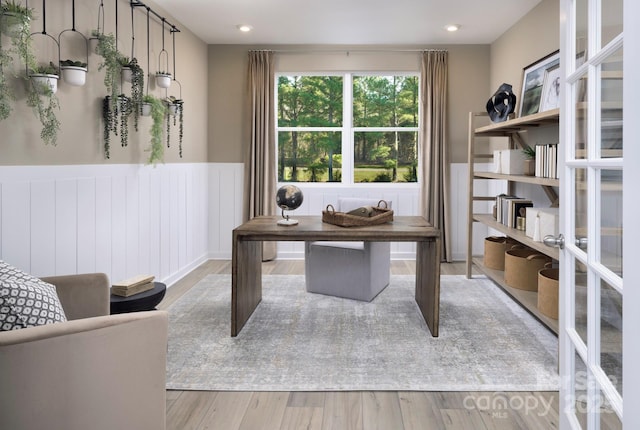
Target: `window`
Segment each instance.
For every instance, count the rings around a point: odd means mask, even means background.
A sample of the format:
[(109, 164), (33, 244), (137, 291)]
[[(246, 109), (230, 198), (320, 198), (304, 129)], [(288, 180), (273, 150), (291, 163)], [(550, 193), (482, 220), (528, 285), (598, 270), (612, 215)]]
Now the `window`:
[(418, 159), (417, 153), (418, 131), (418, 78), (417, 74), (397, 75), (368, 74), (360, 75), (347, 73), (343, 75), (279, 75), (277, 82), (278, 181), (283, 182), (335, 182), (347, 184), (374, 182), (405, 183), (417, 183)]

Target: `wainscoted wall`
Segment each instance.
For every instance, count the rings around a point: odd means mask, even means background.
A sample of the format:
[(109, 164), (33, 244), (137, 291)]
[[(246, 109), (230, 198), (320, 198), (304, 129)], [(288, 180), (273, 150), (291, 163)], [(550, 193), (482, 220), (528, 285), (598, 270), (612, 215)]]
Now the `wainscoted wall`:
[(208, 230), (209, 177), (214, 176), (218, 166), (214, 164), (197, 163), (159, 165), (155, 167), (142, 165), (0, 166), (0, 258), (36, 276), (100, 271), (107, 273), (113, 281), (144, 273), (155, 274), (156, 278), (171, 284), (209, 257)]
[[(100, 271), (107, 273), (113, 281), (149, 272), (170, 285), (207, 259), (230, 259), (232, 249), (232, 229), (242, 222), (244, 170), (242, 163), (194, 163), (151, 166), (137, 165), (4, 166), (0, 166), (0, 258), (36, 276)], [(392, 201), (394, 212), (398, 215), (416, 215), (419, 209), (418, 188), (414, 186), (393, 187), (383, 184), (368, 184), (355, 190), (341, 187), (320, 187), (316, 184), (303, 184), (304, 204), (292, 215), (320, 214), (327, 204), (336, 202), (339, 196), (364, 196)], [(457, 260), (464, 260), (466, 251), (466, 222), (467, 176), (466, 163), (451, 164), (452, 256)], [(278, 258), (303, 258), (303, 244), (294, 242), (284, 242), (279, 245)], [(392, 258), (415, 258), (415, 246), (409, 243), (393, 243)], [(486, 236), (486, 228), (476, 225), (474, 253), (482, 254), (482, 237)]]

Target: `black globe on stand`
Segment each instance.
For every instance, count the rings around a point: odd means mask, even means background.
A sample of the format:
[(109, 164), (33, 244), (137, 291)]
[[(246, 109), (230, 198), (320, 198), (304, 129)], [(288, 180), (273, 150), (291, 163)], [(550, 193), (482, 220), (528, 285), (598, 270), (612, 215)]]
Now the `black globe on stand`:
[(288, 214), (285, 215), (285, 211), (291, 211), (297, 209), (303, 203), (303, 195), (301, 190), (296, 185), (284, 185), (278, 189), (276, 196), (276, 202), (282, 210), (282, 215), (283, 219), (277, 222), (277, 225), (288, 226), (298, 225), (298, 220), (290, 219)]

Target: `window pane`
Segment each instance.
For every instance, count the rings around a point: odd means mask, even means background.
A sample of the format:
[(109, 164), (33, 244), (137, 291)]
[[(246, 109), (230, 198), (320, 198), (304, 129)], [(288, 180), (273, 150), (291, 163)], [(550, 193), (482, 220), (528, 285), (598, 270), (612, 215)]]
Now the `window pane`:
[(601, 3), (601, 46), (603, 47), (611, 41), (615, 37), (619, 35), (623, 30), (623, 0), (606, 0)]
[(600, 287), (600, 314), (601, 319), (600, 324), (600, 366), (609, 378), (612, 384), (622, 396), (622, 372), (623, 368), (622, 357), (623, 317), (622, 318), (623, 297), (620, 293), (606, 282), (601, 280)]
[(341, 146), (341, 132), (320, 132), (282, 131), (278, 134), (278, 182), (340, 182), (342, 177), (341, 170), (342, 163)]
[(623, 269), (622, 265), (623, 259), (623, 227), (622, 223), (623, 199), (622, 188), (623, 174), (622, 170), (602, 169), (600, 175), (600, 200), (599, 205), (601, 209), (600, 222), (601, 226), (600, 231), (600, 256), (599, 261), (619, 276), (623, 277)]
[(576, 67), (580, 66), (584, 62), (584, 58), (587, 53), (588, 39), (587, 29), (588, 27), (588, 0), (576, 0), (575, 3), (576, 12), (575, 33), (575, 51), (577, 55)]
[(418, 76), (354, 76), (353, 81), (353, 123), (355, 127), (418, 127)]
[(279, 76), (278, 81), (278, 127), (338, 127), (342, 125), (343, 95), (343, 78), (339, 76)]
[(358, 183), (367, 182), (417, 182), (417, 132), (354, 132), (354, 182)]
[(623, 157), (623, 50), (620, 48), (604, 61), (601, 66), (601, 77), (600, 81), (601, 95), (602, 100), (600, 118), (601, 158), (608, 158)]

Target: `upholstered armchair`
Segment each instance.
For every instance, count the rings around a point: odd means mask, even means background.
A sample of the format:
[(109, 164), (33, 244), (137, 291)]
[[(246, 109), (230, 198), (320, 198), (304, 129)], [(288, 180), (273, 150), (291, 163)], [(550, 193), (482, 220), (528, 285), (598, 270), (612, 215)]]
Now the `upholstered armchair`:
[[(306, 288), (308, 292), (317, 293), (364, 301), (371, 301), (389, 284), (390, 276), (390, 242), (350, 242), (318, 241), (305, 243), (305, 272)], [(351, 198), (339, 198), (337, 204), (336, 211), (347, 212), (363, 206), (377, 206), (381, 199)], [(391, 208), (391, 202), (387, 201), (388, 208)]]
[(165, 392), (168, 313), (156, 311), (109, 315), (110, 282), (105, 274), (83, 274), (44, 278), (55, 287), (68, 321), (0, 332), (0, 428), (16, 430), (21, 429), (107, 430), (117, 429), (156, 430), (165, 428)]

